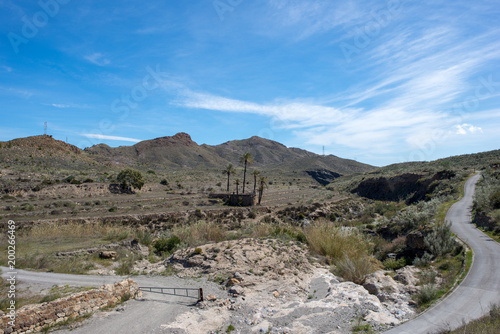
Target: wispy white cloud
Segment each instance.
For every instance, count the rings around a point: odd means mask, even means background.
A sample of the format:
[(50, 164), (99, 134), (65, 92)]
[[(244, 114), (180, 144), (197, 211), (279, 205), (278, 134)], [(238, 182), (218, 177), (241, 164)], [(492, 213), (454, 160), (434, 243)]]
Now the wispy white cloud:
[(99, 53), (93, 53), (84, 57), (86, 60), (96, 65), (100, 66), (104, 66), (110, 64), (110, 60), (106, 58), (103, 54)]
[(283, 0), (270, 0), (268, 4), (270, 11), (275, 14), (268, 16), (272, 18), (268, 24), (277, 25), (278, 29), (269, 29), (266, 33), (275, 34), (284, 28), (292, 28), (299, 32), (294, 35), (295, 40), (302, 40), (318, 33), (323, 33), (346, 26), (350, 26), (363, 22), (369, 13), (367, 9), (370, 5), (361, 6), (355, 1), (333, 2), (325, 0), (315, 0), (306, 2), (298, 0), (287, 1)]
[(13, 71), (13, 68), (8, 66), (2, 66), (2, 69), (9, 73)]
[(482, 128), (478, 127), (475, 126), (470, 124), (464, 123), (465, 124), (456, 125), (456, 134), (463, 135), (479, 133), (481, 133), (483, 132)]
[(306, 127), (326, 124), (330, 124), (342, 121), (349, 115), (346, 112), (356, 113), (354, 109), (343, 111), (331, 107), (297, 101), (276, 102), (263, 104), (227, 98), (210, 94), (193, 92), (190, 90), (182, 90), (184, 97), (173, 103), (190, 108), (211, 110), (229, 112), (248, 113), (267, 116), (278, 122), (282, 128), (287, 128)]
[[(336, 144), (369, 152), (392, 153), (396, 150), (411, 150), (421, 148), (431, 142), (436, 145), (449, 139), (452, 135), (481, 133), (480, 127), (463, 122), (464, 115), (454, 115), (451, 106), (460, 101), (475, 86), (470, 81), (480, 68), (492, 60), (500, 58), (500, 42), (484, 43), (492, 36), (477, 36), (457, 42), (457, 32), (451, 27), (439, 27), (410, 34), (406, 31), (396, 32), (365, 55), (370, 60), (375, 76), (328, 99), (304, 100), (279, 100), (262, 103), (244, 101), (206, 93), (194, 92), (178, 84), (169, 83), (169, 87), (175, 87), (181, 98), (175, 103), (184, 107), (217, 111), (256, 114), (271, 117), (274, 128), (293, 129), (295, 135), (307, 144), (320, 145)], [(486, 96), (480, 98), (487, 99), (499, 93), (491, 92)]]
[(61, 109), (74, 108), (88, 108), (88, 105), (84, 104), (83, 105), (79, 104), (75, 104), (53, 103), (43, 103), (43, 105)]
[(0, 94), (4, 93), (8, 95), (12, 95), (20, 97), (24, 99), (28, 99), (35, 95), (35, 91), (21, 88), (16, 88), (5, 86), (0, 86)]
[(84, 136), (88, 138), (100, 139), (107, 140), (125, 141), (130, 142), (134, 142), (136, 143), (141, 141), (141, 140), (133, 138), (123, 137), (117, 136), (113, 136), (98, 134), (81, 134)]

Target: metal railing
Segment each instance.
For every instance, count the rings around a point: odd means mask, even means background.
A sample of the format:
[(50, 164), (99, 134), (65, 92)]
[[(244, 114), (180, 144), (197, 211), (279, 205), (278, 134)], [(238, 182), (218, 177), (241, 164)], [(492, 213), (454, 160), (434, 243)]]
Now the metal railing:
[[(140, 290), (143, 291), (168, 295), (185, 297), (188, 298), (196, 298), (198, 302), (202, 301), (204, 300), (203, 293), (203, 288), (179, 288), (157, 287), (139, 287)], [(196, 295), (189, 292), (196, 291)], [(180, 291), (185, 291), (185, 293), (180, 294)]]

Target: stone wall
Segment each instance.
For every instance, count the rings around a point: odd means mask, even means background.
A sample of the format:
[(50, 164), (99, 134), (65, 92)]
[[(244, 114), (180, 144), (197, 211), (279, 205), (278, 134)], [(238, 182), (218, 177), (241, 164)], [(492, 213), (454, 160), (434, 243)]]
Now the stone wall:
[(121, 302), (122, 299), (135, 298), (140, 292), (138, 285), (130, 279), (121, 282), (105, 285), (100, 288), (73, 294), (53, 301), (40, 304), (28, 305), (24, 306), (17, 310), (13, 327), (12, 321), (8, 313), (0, 318), (0, 334), (19, 333), (34, 333), (41, 332), (44, 327), (48, 327), (65, 321), (74, 318), (86, 315), (108, 306), (113, 306)]
[(209, 198), (219, 198), (223, 200), (227, 205), (234, 206), (255, 206), (257, 203), (257, 197), (255, 193), (241, 194), (235, 195), (237, 194), (228, 194), (224, 193), (220, 194), (215, 194), (211, 193), (213, 194), (209, 194)]

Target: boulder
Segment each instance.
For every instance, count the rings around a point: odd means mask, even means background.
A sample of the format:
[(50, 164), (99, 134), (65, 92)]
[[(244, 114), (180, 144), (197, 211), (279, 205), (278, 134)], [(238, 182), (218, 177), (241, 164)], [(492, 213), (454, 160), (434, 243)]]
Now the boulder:
[(208, 294), (206, 298), (204, 298), (208, 301), (216, 301), (217, 299), (217, 297), (211, 294)]
[(245, 293), (244, 288), (243, 288), (240, 286), (233, 286), (228, 290), (229, 294), (235, 296), (244, 295)]
[(383, 271), (378, 271), (374, 273), (369, 275), (368, 275), (363, 286), (369, 293), (376, 296), (380, 298), (382, 296), (386, 297), (387, 294), (391, 294), (399, 291), (398, 287), (396, 283), (391, 276), (387, 276)]
[(414, 286), (418, 284), (419, 280), (416, 276), (416, 274), (420, 272), (420, 270), (413, 266), (408, 266), (397, 270), (395, 277), (394, 275), (394, 280), (406, 285)]
[(226, 286), (233, 286), (241, 283), (240, 282), (239, 280), (235, 278), (231, 278), (231, 280), (230, 278), (226, 284)]
[(102, 251), (99, 253), (99, 257), (103, 259), (110, 259), (116, 257), (116, 252), (114, 251)]
[(243, 282), (244, 278), (242, 276), (239, 272), (235, 272), (233, 276), (234, 278), (241, 282), (242, 280)]

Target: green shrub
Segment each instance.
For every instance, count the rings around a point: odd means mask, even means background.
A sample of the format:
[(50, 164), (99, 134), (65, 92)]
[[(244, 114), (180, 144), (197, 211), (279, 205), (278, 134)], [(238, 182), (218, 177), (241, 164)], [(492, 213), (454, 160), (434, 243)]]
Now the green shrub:
[(131, 273), (132, 264), (131, 261), (125, 260), (123, 261), (121, 261), (119, 265), (116, 269), (115, 271), (117, 275), (123, 276), (126, 275), (130, 275)]
[(127, 229), (116, 228), (112, 228), (107, 231), (105, 239), (111, 241), (121, 241), (127, 239), (130, 235), (130, 231)]
[(201, 248), (197, 247), (196, 249), (195, 247), (193, 254), (196, 255), (200, 255), (204, 252), (203, 251)]
[(306, 244), (308, 243), (306, 235), (301, 231), (297, 232), (297, 233), (295, 237), (297, 241), (302, 243)]
[(130, 192), (132, 191), (132, 188), (136, 188), (140, 190), (144, 184), (144, 182), (142, 174), (138, 171), (131, 169), (124, 169), (119, 173), (117, 177), (117, 181), (120, 183), (123, 188)]
[(124, 293), (120, 298), (120, 303), (123, 303), (127, 301), (132, 297), (130, 293)]
[(436, 298), (438, 294), (438, 290), (436, 286), (433, 284), (427, 284), (423, 286), (422, 286), (420, 290), (417, 295), (417, 300), (420, 306), (428, 304)]
[(405, 258), (401, 258), (397, 260), (396, 259), (388, 258), (382, 262), (385, 269), (392, 270), (396, 270), (401, 268), (405, 266), (406, 264), (406, 260)]
[(172, 252), (181, 242), (181, 240), (175, 235), (169, 238), (162, 238), (157, 240), (153, 243), (153, 247), (157, 255), (162, 256), (163, 254)]
[(160, 182), (161, 185), (168, 186), (169, 184), (168, 180), (164, 179), (163, 178)]
[(493, 209), (500, 209), (500, 190), (495, 192), (490, 196), (490, 204)]
[(148, 246), (152, 244), (153, 238), (152, 234), (151, 233), (147, 231), (140, 230), (135, 233), (135, 238), (140, 244)]
[(53, 301), (57, 299), (63, 297), (60, 294), (56, 293), (55, 294), (51, 294), (45, 295), (45, 296), (41, 298), (40, 303), (43, 303)]
[(429, 253), (437, 257), (453, 252), (457, 246), (456, 242), (452, 236), (451, 227), (451, 223), (446, 222), (444, 223), (439, 223), (435, 225), (430, 233), (425, 236), (424, 241), (425, 246)]
[(417, 266), (418, 267), (424, 267), (431, 263), (433, 258), (432, 255), (426, 252), (421, 256), (423, 257), (416, 257), (413, 261), (413, 265)]
[(74, 184), (78, 185), (82, 183), (82, 182), (76, 179), (75, 176), (71, 175), (72, 176), (68, 176), (65, 180), (64, 178), (64, 182), (72, 184)]

